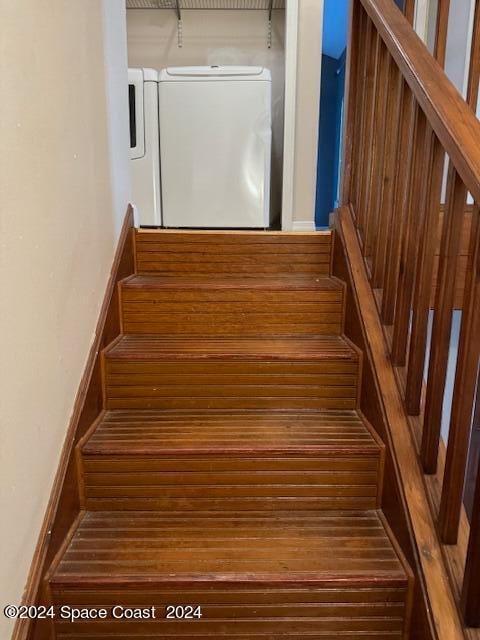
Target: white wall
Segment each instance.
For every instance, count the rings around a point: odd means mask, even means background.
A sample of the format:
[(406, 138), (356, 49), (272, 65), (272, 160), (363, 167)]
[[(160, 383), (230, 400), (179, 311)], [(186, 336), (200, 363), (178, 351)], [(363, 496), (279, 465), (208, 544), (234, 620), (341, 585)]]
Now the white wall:
[(322, 53), (323, 0), (298, 0), (298, 35), (297, 58), (295, 137), (294, 187), (293, 202), (293, 230), (314, 230), (315, 207), (317, 172), (321, 72)]
[[(20, 602), (44, 514), (78, 386), (92, 340), (122, 221), (129, 199), (126, 117), (126, 73), (124, 36), (121, 31), (123, 3), (118, 0), (14, 0), (0, 0), (1, 45), (0, 68), (0, 199), (0, 375), (1, 395), (0, 418), (1, 528), (0, 605)], [(0, 638), (8, 638), (13, 624), (0, 615)]]
[[(468, 66), (470, 54), (474, 6), (474, 0), (450, 0), (449, 22), (447, 36), (445, 70), (446, 74), (461, 93), (466, 96), (468, 72)], [(418, 34), (426, 43), (430, 51), (433, 52), (435, 40), (435, 32), (439, 0), (416, 0), (415, 23), (415, 28)]]
[(127, 51), (126, 12), (124, 3), (117, 0), (102, 0), (102, 18), (106, 100), (110, 171), (112, 190), (114, 218), (116, 222), (116, 231), (118, 235), (125, 213), (125, 203), (129, 201), (131, 196), (131, 180), (129, 154), (129, 143), (128, 85), (127, 68), (128, 70)]
[[(475, 0), (450, 0), (449, 20), (445, 56), (445, 73), (465, 99), (467, 92), (474, 16)], [(434, 50), (437, 17), (439, 0), (416, 0), (415, 28), (418, 34), (426, 43), (430, 51)], [(445, 202), (448, 165), (446, 161), (444, 172), (442, 194), (442, 202)], [(477, 116), (480, 116), (480, 94), (477, 106)], [(469, 194), (467, 203), (471, 204), (473, 200)]]
[(127, 10), (128, 61), (130, 67), (149, 67), (158, 69), (170, 66), (209, 65), (213, 64), (224, 65), (234, 64), (264, 66), (272, 71), (273, 138), (272, 145), (272, 210), (279, 215), (281, 204), (281, 183), (283, 160), (284, 66), (285, 27), (283, 11), (277, 10), (273, 11), (272, 49), (267, 49), (267, 11), (221, 10), (186, 10), (182, 11), (183, 33), (183, 47), (177, 47), (177, 21), (175, 12), (168, 10)]
[(437, 0), (418, 0), (415, 4), (414, 27), (418, 35), (425, 43), (431, 52), (433, 52), (435, 41), (435, 24), (437, 8)]
[(450, 0), (450, 12), (446, 52), (446, 56), (445, 71), (448, 76), (462, 94), (466, 96), (466, 80), (468, 72), (467, 68), (470, 56), (470, 46), (472, 17), (472, 0)]

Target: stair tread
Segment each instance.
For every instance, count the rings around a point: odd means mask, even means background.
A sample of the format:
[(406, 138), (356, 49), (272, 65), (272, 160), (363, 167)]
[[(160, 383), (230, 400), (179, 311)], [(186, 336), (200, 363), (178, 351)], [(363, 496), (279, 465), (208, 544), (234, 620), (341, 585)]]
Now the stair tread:
[(359, 354), (344, 337), (335, 335), (326, 335), (303, 337), (281, 337), (277, 338), (269, 336), (246, 337), (228, 336), (206, 338), (182, 336), (164, 336), (153, 334), (128, 334), (122, 336), (105, 350), (107, 358), (122, 359), (149, 360), (170, 358), (181, 359), (248, 359), (303, 360), (344, 360), (358, 362)]
[(355, 411), (249, 411), (229, 412), (214, 410), (195, 411), (143, 410), (115, 410), (105, 412), (98, 422), (94, 431), (81, 449), (85, 455), (104, 454), (157, 454), (234, 453), (248, 455), (271, 453), (328, 454), (338, 453), (358, 455), (380, 451), (381, 446), (364, 419)]
[(210, 513), (198, 512), (179, 513), (121, 512), (86, 512), (51, 577), (51, 584), (120, 583), (150, 584), (179, 582), (232, 583), (309, 583), (324, 586), (331, 584), (407, 584), (406, 570), (386, 531), (382, 518), (376, 510), (350, 512), (279, 513), (271, 514), (257, 512), (240, 515), (235, 512)]
[(246, 275), (239, 276), (224, 274), (220, 277), (216, 274), (200, 274), (172, 275), (134, 275), (122, 281), (122, 287), (130, 289), (239, 289), (292, 290), (296, 291), (305, 290), (342, 291), (345, 285), (337, 278), (330, 276), (321, 276), (304, 274)]

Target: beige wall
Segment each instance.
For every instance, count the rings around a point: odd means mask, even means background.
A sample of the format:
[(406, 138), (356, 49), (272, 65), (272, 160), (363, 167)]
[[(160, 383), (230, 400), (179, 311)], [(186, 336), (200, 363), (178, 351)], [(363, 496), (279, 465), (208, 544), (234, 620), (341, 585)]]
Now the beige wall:
[(314, 230), (316, 187), (320, 96), (323, 14), (323, 0), (298, 0), (298, 30), (295, 127), (295, 152), (293, 194), (293, 230)]
[[(0, 384), (1, 388), (0, 425), (1, 520), (0, 531), (1, 566), (0, 585), (0, 606), (20, 601), (52, 485), (76, 393), (92, 339), (128, 197), (128, 174), (126, 117), (107, 118), (107, 103), (117, 100), (126, 105), (126, 62), (121, 31), (108, 35), (108, 20), (122, 24), (122, 3), (118, 0), (0, 0), (1, 45), (0, 68), (0, 341)], [(8, 638), (12, 625), (1, 615), (0, 638)]]
[(177, 47), (177, 22), (175, 12), (168, 10), (127, 10), (128, 59), (130, 67), (148, 67), (159, 69), (170, 66), (207, 65), (213, 64), (226, 65), (231, 64), (264, 66), (272, 71), (273, 144), (272, 155), (272, 209), (279, 214), (281, 205), (281, 185), (283, 150), (284, 49), (285, 32), (284, 11), (273, 11), (272, 49), (267, 49), (267, 15), (265, 11), (219, 10), (204, 11), (200, 10), (183, 11), (183, 48)]

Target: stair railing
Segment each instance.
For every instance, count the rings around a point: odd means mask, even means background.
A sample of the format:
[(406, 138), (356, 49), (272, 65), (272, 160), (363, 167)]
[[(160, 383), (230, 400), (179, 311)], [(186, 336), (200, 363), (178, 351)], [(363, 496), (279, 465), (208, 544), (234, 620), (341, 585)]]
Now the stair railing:
[[(417, 416), (421, 427), (418, 450), (425, 474), (440, 475), (441, 495), (435, 516), (441, 541), (446, 545), (457, 544), (463, 507), (464, 485), (472, 420), (476, 397), (480, 343), (480, 126), (472, 108), (477, 105), (480, 63), (478, 54), (470, 66), (468, 102), (464, 101), (409, 24), (412, 2), (407, 3), (407, 19), (391, 0), (352, 0), (351, 6), (341, 203), (350, 207), (389, 346), (392, 363), (402, 375), (405, 410), (411, 416)], [(448, 445), (439, 465), (442, 417), (455, 293), (455, 280), (468, 193), (474, 202)], [(459, 601), (466, 626), (480, 626), (480, 474), (477, 474), (475, 495), (466, 558), (462, 567)], [(437, 49), (443, 62), (446, 36), (445, 16), (442, 12)], [(434, 308), (427, 382), (424, 378), (432, 298)], [(437, 234), (441, 228), (440, 253), (436, 267)], [(432, 284), (436, 268), (438, 274), (434, 297)]]

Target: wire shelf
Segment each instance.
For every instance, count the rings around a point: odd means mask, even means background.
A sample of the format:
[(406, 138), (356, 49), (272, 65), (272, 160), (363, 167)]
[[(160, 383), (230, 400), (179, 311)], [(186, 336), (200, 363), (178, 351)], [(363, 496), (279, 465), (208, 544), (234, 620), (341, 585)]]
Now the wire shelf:
[[(181, 10), (200, 9), (220, 9), (261, 10), (268, 11), (270, 8), (270, 0), (179, 0), (179, 7)], [(177, 10), (177, 5), (176, 0), (126, 0), (126, 5), (127, 9), (166, 9)], [(285, 0), (273, 0), (272, 9), (285, 9)]]

